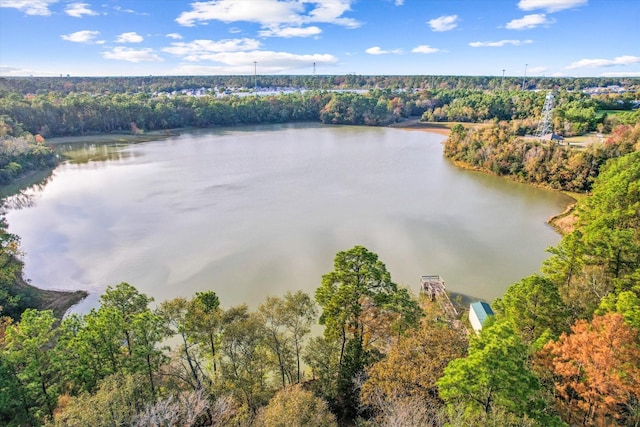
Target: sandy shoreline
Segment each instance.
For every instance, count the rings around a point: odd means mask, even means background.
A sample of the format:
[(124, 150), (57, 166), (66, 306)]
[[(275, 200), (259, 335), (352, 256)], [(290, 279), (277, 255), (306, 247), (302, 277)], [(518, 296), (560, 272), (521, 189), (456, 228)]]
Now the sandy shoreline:
[(412, 131), (424, 131), (428, 132), (435, 133), (447, 136), (450, 134), (450, 125), (445, 123), (426, 122), (422, 122), (418, 119), (413, 119), (389, 125), (389, 127)]

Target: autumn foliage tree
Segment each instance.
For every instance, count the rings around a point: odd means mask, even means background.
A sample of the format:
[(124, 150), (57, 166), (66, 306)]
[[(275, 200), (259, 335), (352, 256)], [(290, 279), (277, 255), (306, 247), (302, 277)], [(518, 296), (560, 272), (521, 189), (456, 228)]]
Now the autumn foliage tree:
[(261, 411), (254, 425), (268, 427), (333, 427), (337, 425), (335, 416), (331, 413), (326, 402), (309, 391), (303, 389), (301, 385), (292, 385), (284, 388), (277, 393)]
[(595, 316), (591, 322), (579, 320), (571, 328), (571, 334), (562, 334), (559, 340), (548, 343), (538, 355), (537, 366), (550, 372), (557, 393), (556, 405), (569, 425), (594, 425), (598, 426), (629, 425), (635, 412), (635, 420), (637, 426), (637, 403), (640, 398), (640, 351), (638, 339), (638, 331), (626, 324), (622, 315), (617, 313), (611, 313), (600, 316)]
[(398, 342), (387, 354), (385, 358), (375, 363), (367, 369), (367, 379), (361, 390), (362, 403), (371, 407), (382, 416), (389, 416), (389, 411), (398, 417), (398, 408), (413, 407), (410, 403), (416, 400), (426, 409), (430, 410), (432, 418), (442, 405), (435, 383), (442, 375), (449, 361), (465, 356), (467, 347), (467, 337), (459, 330), (454, 329), (445, 324), (436, 323), (432, 320), (422, 322), (422, 326), (410, 335)]

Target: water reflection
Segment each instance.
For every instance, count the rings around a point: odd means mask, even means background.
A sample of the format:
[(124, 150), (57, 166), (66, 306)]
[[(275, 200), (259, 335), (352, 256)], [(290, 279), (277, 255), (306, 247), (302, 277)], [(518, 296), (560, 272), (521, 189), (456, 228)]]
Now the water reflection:
[(37, 199), (42, 193), (47, 185), (52, 179), (53, 175), (51, 171), (38, 171), (17, 183), (3, 188), (0, 196), (3, 197), (1, 203), (4, 210), (18, 210), (33, 207)]
[[(441, 135), (394, 129), (291, 124), (195, 131), (161, 141), (121, 146), (94, 144), (70, 147), (72, 160), (59, 166), (51, 179), (30, 197), (22, 197), (22, 208), (8, 211), (9, 231), (21, 236), (25, 258), (25, 273), (37, 287), (61, 289), (84, 289), (98, 295), (106, 286), (125, 281), (160, 301), (177, 296), (191, 297), (196, 291), (215, 290), (225, 306), (243, 303), (258, 304), (267, 296), (301, 289), (313, 294), (324, 274), (331, 270), (334, 254), (360, 244), (379, 254), (395, 281), (417, 291), (421, 274), (442, 274), (450, 290), (490, 301), (503, 293), (508, 285), (539, 270), (546, 248), (560, 239), (544, 222), (550, 215), (562, 211), (567, 200), (555, 193), (457, 169), (442, 158)], [(78, 310), (88, 310), (98, 297), (89, 298)]]
[(91, 162), (120, 161), (130, 158), (132, 154), (130, 151), (123, 150), (123, 145), (97, 144), (84, 144), (80, 146), (75, 144), (73, 145), (69, 145), (59, 146), (58, 149), (63, 153), (64, 157), (68, 159), (71, 164), (87, 164)]

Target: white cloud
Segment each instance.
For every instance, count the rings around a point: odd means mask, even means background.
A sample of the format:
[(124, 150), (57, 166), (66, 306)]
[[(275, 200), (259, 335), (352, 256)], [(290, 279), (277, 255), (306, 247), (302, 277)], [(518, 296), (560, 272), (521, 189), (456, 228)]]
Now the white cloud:
[(33, 74), (34, 73), (29, 70), (25, 70), (18, 68), (9, 66), (1, 65), (0, 66), (0, 75), (5, 76), (21, 76)]
[(354, 0), (300, 0), (296, 1), (286, 0), (255, 0), (251, 1), (223, 0), (212, 0), (190, 3), (191, 10), (181, 13), (175, 21), (179, 24), (185, 26), (193, 26), (197, 24), (205, 24), (209, 21), (215, 20), (227, 23), (243, 21), (258, 23), (267, 29), (285, 26), (292, 27), (312, 23), (330, 23), (351, 28), (357, 28), (361, 24), (354, 19), (343, 17), (345, 13), (349, 11)]
[(307, 2), (314, 4), (315, 8), (311, 10), (307, 16), (301, 16), (302, 22), (305, 23), (329, 23), (343, 26), (349, 28), (356, 28), (361, 26), (361, 23), (354, 19), (341, 16), (351, 10), (351, 4), (355, 2), (355, 0), (311, 0)]
[(557, 12), (563, 10), (574, 8), (588, 4), (588, 0), (520, 0), (518, 7), (522, 10), (527, 11), (539, 9), (542, 9), (549, 13)]
[(83, 30), (84, 31), (79, 31), (65, 35), (60, 35), (63, 40), (79, 43), (88, 43), (86, 44), (94, 43), (95, 38), (100, 34), (99, 31)]
[(140, 49), (129, 48), (129, 47), (118, 46), (109, 51), (105, 51), (102, 53), (103, 57), (107, 59), (120, 60), (137, 63), (138, 62), (162, 62), (163, 59), (154, 53), (153, 49), (148, 48)]
[(311, 26), (309, 27), (294, 27), (272, 28), (263, 30), (259, 32), (259, 36), (264, 37), (281, 37), (285, 38), (298, 37), (306, 37), (318, 35), (323, 32), (319, 27), (315, 26)]
[(166, 37), (176, 40), (180, 40), (183, 39), (183, 36), (178, 33), (170, 33), (165, 35), (167, 36)]
[(209, 40), (195, 40), (191, 42), (172, 42), (170, 47), (163, 48), (162, 51), (183, 57), (183, 59), (192, 62), (204, 60), (210, 60), (212, 54), (227, 52), (250, 51), (256, 50), (260, 47), (261, 43), (257, 40), (246, 38), (240, 39), (226, 39), (217, 41)]
[(177, 71), (183, 74), (253, 74), (254, 70), (254, 61), (257, 62), (257, 69), (259, 74), (275, 74), (291, 72), (291, 71), (308, 68), (310, 70), (314, 63), (325, 66), (331, 65), (337, 63), (337, 58), (329, 54), (311, 54), (301, 55), (284, 52), (268, 51), (248, 51), (246, 52), (223, 52), (209, 55), (208, 60), (215, 63), (219, 63), (221, 65), (182, 64)]
[(414, 53), (418, 53), (427, 54), (436, 53), (440, 51), (440, 49), (431, 47), (428, 45), (421, 45), (412, 49), (413, 54)]
[(0, 76), (40, 76), (44, 77), (51, 76), (61, 76), (60, 72), (53, 72), (45, 70), (39, 69), (41, 70), (26, 69), (9, 66), (0, 65)]
[(127, 9), (123, 8), (120, 6), (114, 6), (113, 9), (119, 12), (126, 13), (128, 13), (138, 15), (145, 16), (149, 15), (149, 13), (143, 12), (138, 12), (132, 9)]
[(0, 7), (15, 8), (22, 11), (28, 15), (34, 15), (47, 16), (51, 14), (51, 12), (48, 7), (51, 4), (57, 3), (60, 0), (2, 0), (0, 3)]
[(449, 31), (457, 27), (458, 17), (457, 15), (449, 15), (447, 16), (443, 16), (436, 18), (432, 19), (427, 22), (433, 31), (440, 32)]
[(548, 69), (547, 67), (541, 66), (536, 66), (534, 67), (528, 67), (527, 70), (529, 75), (541, 75), (545, 73)]
[(624, 56), (620, 56), (613, 59), (582, 59), (578, 61), (573, 62), (568, 66), (564, 68), (568, 70), (582, 68), (587, 68), (608, 67), (622, 65), (622, 66), (640, 63), (640, 57), (636, 56), (626, 55)]
[(404, 0), (395, 0), (395, 5), (398, 6), (402, 6), (404, 4)]
[(517, 30), (532, 29), (538, 26), (543, 25), (548, 25), (552, 24), (556, 21), (551, 18), (547, 18), (546, 14), (533, 14), (529, 15), (525, 15), (523, 18), (513, 20), (506, 24), (507, 29)]
[(116, 41), (118, 43), (138, 43), (143, 42), (144, 38), (135, 32), (127, 32), (125, 33), (121, 33), (121, 34), (117, 36)]
[(66, 6), (65, 11), (67, 15), (74, 17), (80, 18), (84, 15), (91, 16), (95, 16), (99, 14), (89, 8), (89, 4), (85, 3), (72, 3)]
[(520, 45), (533, 43), (533, 40), (501, 40), (499, 41), (488, 41), (482, 42), (478, 41), (469, 43), (469, 46), (474, 47), (503, 47), (507, 45), (519, 46)]
[(384, 50), (379, 47), (379, 46), (375, 46), (365, 50), (366, 53), (373, 55), (394, 54), (399, 54), (403, 52), (399, 49), (391, 50)]
[(602, 72), (601, 77), (640, 77), (640, 71), (636, 72), (613, 72), (603, 73)]

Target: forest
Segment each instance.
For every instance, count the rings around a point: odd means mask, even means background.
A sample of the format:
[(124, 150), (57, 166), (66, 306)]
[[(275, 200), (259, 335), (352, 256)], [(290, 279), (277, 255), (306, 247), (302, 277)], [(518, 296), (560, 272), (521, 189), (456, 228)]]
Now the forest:
[[(212, 290), (166, 301), (155, 301), (128, 283), (111, 284), (91, 312), (58, 318), (50, 311), (26, 307), (10, 285), (21, 272), (19, 238), (0, 228), (0, 425), (94, 426), (327, 426), (342, 425), (375, 426), (425, 425), (438, 426), (640, 426), (640, 117), (628, 94), (592, 96), (558, 87), (558, 107), (554, 114), (555, 133), (604, 132), (604, 141), (582, 148), (523, 138), (537, 125), (546, 92), (519, 91), (517, 81), (502, 91), (500, 79), (451, 78), (450, 84), (464, 87), (425, 88), (416, 92), (377, 87), (364, 94), (322, 91), (273, 96), (224, 98), (156, 95), (149, 93), (77, 93), (83, 79), (69, 80), (68, 92), (59, 90), (65, 78), (40, 81), (18, 80), (20, 89), (0, 93), (1, 128), (4, 148), (1, 165), (10, 179), (10, 162), (26, 167), (50, 167), (52, 152), (44, 140), (47, 136), (99, 132), (131, 132), (131, 122), (142, 131), (186, 126), (185, 120), (210, 118), (189, 127), (296, 120), (320, 120), (326, 123), (378, 125), (412, 116), (457, 122), (445, 144), (445, 155), (462, 164), (535, 184), (589, 193), (577, 203), (575, 225), (550, 252), (539, 273), (511, 285), (502, 297), (490, 303), (496, 312), (478, 335), (467, 332), (465, 312), (456, 319), (448, 318), (433, 301), (396, 284), (382, 259), (361, 245), (336, 253), (332, 270), (318, 278), (316, 293), (292, 292), (229, 308)], [(99, 84), (130, 87), (137, 83), (105, 79)], [(630, 111), (609, 116), (600, 113), (614, 105)], [(169, 85), (171, 77), (146, 80)], [(212, 112), (217, 111), (231, 121), (224, 123)], [(11, 151), (9, 141), (24, 148)]]
[(449, 158), (465, 166), (537, 185), (579, 193), (589, 192), (600, 169), (608, 159), (615, 158), (636, 151), (640, 151), (640, 109), (629, 115), (634, 124), (617, 124), (609, 131), (609, 135), (600, 143), (590, 144), (582, 148), (575, 148), (559, 144), (555, 141), (543, 141), (520, 136), (514, 128), (519, 125), (515, 122), (501, 122), (479, 129), (470, 129), (459, 123), (453, 126), (449, 137), (445, 143), (444, 154)]
[[(217, 96), (225, 88), (238, 83), (249, 95), (253, 89), (246, 79), (193, 77), (181, 79), (168, 77), (130, 78), (20, 78), (0, 79), (0, 116), (6, 116), (23, 127), (24, 131), (47, 138), (59, 136), (131, 132), (133, 123), (139, 132), (161, 131), (183, 127), (204, 127), (300, 121), (320, 121), (327, 124), (384, 125), (420, 115), (426, 121), (494, 122), (516, 120), (520, 122), (517, 132), (523, 135), (534, 130), (548, 90), (558, 91), (555, 124), (558, 132), (569, 136), (597, 130), (608, 131), (615, 123), (615, 119), (597, 115), (595, 111), (611, 109), (632, 110), (640, 79), (600, 81), (589, 79), (533, 79), (528, 83), (532, 90), (522, 90), (514, 79), (508, 79), (506, 84), (499, 78), (383, 77), (366, 79), (367, 84), (344, 84), (357, 76), (335, 76), (327, 89), (318, 89), (301, 77), (289, 80), (273, 78), (272, 84), (308, 84), (295, 87), (301, 90), (277, 95), (245, 96)], [(593, 96), (572, 88), (588, 84), (627, 84), (627, 91)], [(179, 90), (198, 88), (219, 88), (217, 93), (207, 92), (202, 96), (191, 96)], [(368, 88), (366, 93), (343, 92), (339, 89), (357, 89)]]

